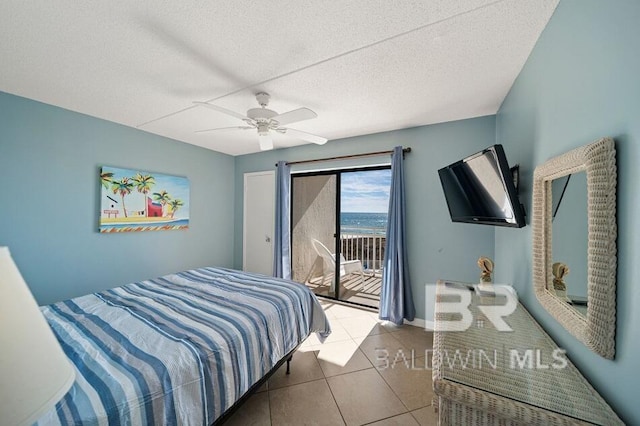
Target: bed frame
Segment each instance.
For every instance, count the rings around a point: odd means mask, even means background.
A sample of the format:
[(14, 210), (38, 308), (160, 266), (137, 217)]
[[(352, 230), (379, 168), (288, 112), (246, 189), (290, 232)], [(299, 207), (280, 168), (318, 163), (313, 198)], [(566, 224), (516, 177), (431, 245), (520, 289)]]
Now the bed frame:
[(286, 375), (290, 374), (290, 362), (292, 359), (294, 353), (298, 350), (302, 343), (297, 346), (277, 362), (275, 366), (253, 385), (228, 409), (212, 423), (212, 426), (218, 426), (224, 424), (244, 403), (286, 362), (287, 364)]

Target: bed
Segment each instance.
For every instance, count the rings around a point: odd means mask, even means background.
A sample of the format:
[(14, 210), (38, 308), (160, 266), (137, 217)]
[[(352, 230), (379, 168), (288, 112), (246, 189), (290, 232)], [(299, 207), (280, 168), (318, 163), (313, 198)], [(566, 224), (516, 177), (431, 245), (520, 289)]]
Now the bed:
[(226, 418), (232, 408), (291, 354), (312, 331), (328, 336), (330, 326), (316, 298), (305, 286), (294, 282), (222, 268), (200, 268), (127, 285), (45, 306), (41, 310), (76, 370), (76, 381), (62, 400), (38, 421), (39, 425), (75, 424), (108, 425), (209, 425)]

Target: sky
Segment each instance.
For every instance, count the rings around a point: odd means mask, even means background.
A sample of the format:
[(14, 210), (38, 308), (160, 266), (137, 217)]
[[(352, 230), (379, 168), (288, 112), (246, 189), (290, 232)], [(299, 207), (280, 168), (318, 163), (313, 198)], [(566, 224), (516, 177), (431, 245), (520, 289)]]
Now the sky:
[(384, 213), (388, 213), (388, 204), (391, 179), (391, 169), (367, 171), (350, 172), (342, 173), (341, 178), (341, 212), (361, 212)]

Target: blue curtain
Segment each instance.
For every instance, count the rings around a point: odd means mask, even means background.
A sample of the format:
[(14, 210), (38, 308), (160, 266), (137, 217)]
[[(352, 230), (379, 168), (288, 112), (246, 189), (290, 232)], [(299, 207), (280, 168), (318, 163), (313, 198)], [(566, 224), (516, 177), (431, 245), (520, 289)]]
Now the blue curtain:
[(382, 287), (380, 301), (379, 319), (386, 320), (398, 325), (402, 324), (404, 319), (411, 321), (416, 317), (408, 268), (407, 257), (405, 219), (405, 200), (404, 179), (403, 148), (399, 146), (393, 149), (391, 168), (392, 172), (385, 254), (383, 263), (384, 267), (382, 279)]
[(273, 276), (291, 280), (290, 241), (290, 166), (283, 161), (279, 161), (277, 166), (276, 179), (275, 230), (274, 243)]

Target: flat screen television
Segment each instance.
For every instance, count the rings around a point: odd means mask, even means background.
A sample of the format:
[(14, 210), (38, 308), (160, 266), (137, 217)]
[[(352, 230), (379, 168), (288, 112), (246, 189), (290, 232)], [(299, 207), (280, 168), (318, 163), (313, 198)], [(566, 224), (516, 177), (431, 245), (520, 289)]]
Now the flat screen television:
[(521, 228), (525, 226), (525, 219), (523, 209), (519, 201), (511, 170), (510, 169), (502, 145), (497, 144), (489, 147), (479, 152), (443, 168), (438, 171), (451, 218), (453, 222), (462, 222)]

